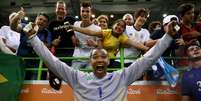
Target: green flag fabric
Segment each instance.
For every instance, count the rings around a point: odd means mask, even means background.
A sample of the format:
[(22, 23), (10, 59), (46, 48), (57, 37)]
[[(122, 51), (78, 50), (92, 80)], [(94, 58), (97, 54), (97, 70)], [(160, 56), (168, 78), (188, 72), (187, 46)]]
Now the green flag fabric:
[(20, 93), (22, 86), (22, 85), (24, 78), (24, 67), (22, 63), (22, 59), (19, 57), (12, 55), (1, 53), (0, 54), (0, 101), (18, 101), (18, 97)]

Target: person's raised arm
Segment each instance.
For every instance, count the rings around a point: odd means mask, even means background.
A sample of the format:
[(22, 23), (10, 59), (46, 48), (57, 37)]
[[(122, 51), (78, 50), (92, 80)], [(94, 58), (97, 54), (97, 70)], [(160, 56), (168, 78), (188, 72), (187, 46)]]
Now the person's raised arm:
[(36, 34), (33, 33), (37, 33), (36, 32), (33, 27), (35, 25), (31, 26), (30, 25), (29, 23), (28, 25), (23, 28), (26, 28), (26, 31), (25, 32), (28, 37), (29, 41), (31, 44), (34, 50), (37, 54), (38, 55), (41, 57), (45, 64), (47, 64), (47, 66), (54, 74), (62, 79), (68, 83), (69, 85), (73, 87), (73, 86), (77, 84), (75, 78), (76, 80), (77, 73), (80, 72), (73, 69), (53, 55), (40, 39), (38, 38)]
[(128, 85), (132, 84), (132, 83), (140, 77), (141, 77), (144, 71), (149, 67), (151, 67), (152, 64), (154, 64), (164, 51), (168, 48), (170, 43), (171, 43), (172, 39), (172, 37), (177, 33), (175, 32), (173, 27), (175, 22), (172, 22), (168, 24), (168, 30), (164, 36), (158, 41), (154, 47), (153, 47), (147, 52), (143, 55), (143, 57), (138, 59), (132, 64), (127, 68), (125, 68), (125, 77), (127, 84)]
[(156, 44), (158, 40), (154, 40), (150, 39), (146, 41), (145, 41), (144, 45), (148, 47), (152, 47)]
[(84, 34), (86, 35), (93, 36), (102, 37), (103, 35), (102, 36), (102, 31), (96, 32), (97, 31), (93, 31), (87, 28), (83, 28), (72, 26), (71, 26), (73, 30)]
[(16, 13), (13, 18), (11, 18), (10, 24), (10, 28), (15, 31), (17, 32), (21, 32), (22, 28), (21, 26), (18, 26), (20, 22), (20, 20), (24, 17), (25, 13), (23, 8), (21, 8), (21, 10)]
[(145, 52), (149, 50), (149, 47), (144, 46), (143, 44), (134, 40), (132, 40), (128, 38), (128, 40), (126, 40), (123, 44), (127, 46), (128, 46), (141, 50)]

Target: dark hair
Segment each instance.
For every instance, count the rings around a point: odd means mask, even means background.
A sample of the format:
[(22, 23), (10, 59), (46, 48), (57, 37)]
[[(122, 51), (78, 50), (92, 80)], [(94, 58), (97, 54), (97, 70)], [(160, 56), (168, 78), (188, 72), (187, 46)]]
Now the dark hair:
[(154, 30), (158, 24), (159, 25), (161, 26), (161, 25), (160, 21), (154, 21), (150, 23), (148, 27), (148, 28), (150, 32), (150, 33), (154, 32)]
[(80, 6), (83, 7), (91, 7), (91, 3), (89, 1), (85, 1), (81, 3)]
[(37, 16), (37, 17), (42, 15), (43, 16), (49, 21), (49, 17), (46, 13), (42, 12), (40, 12)]
[(195, 22), (200, 19), (200, 8), (196, 8), (194, 12), (194, 20)]
[(181, 17), (183, 17), (187, 11), (188, 11), (194, 8), (194, 4), (188, 3), (187, 3), (180, 5), (177, 9), (178, 15)]
[(66, 5), (65, 1), (61, 0), (59, 0), (58, 2), (57, 0), (56, 6), (59, 4), (64, 4), (66, 7)]
[(190, 44), (186, 44), (185, 46), (186, 54), (187, 52), (189, 47), (193, 46), (197, 46), (200, 47), (200, 44), (198, 40), (193, 40)]
[(146, 16), (144, 17), (148, 17), (149, 13), (149, 11), (144, 8), (141, 8), (137, 10), (134, 14), (134, 18), (135, 20), (140, 16), (143, 14)]

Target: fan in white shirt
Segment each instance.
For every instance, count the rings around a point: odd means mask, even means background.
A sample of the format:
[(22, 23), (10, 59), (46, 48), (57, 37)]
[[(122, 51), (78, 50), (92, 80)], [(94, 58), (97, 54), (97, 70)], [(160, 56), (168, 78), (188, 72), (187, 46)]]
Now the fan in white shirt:
[[(0, 30), (0, 48), (2, 52), (15, 55), (16, 51), (17, 52), (20, 42), (20, 33), (16, 32), (12, 30), (11, 30), (10, 26), (2, 26)], [(10, 22), (11, 20), (14, 16), (16, 13), (12, 13), (11, 15), (10, 13), (9, 20)]]

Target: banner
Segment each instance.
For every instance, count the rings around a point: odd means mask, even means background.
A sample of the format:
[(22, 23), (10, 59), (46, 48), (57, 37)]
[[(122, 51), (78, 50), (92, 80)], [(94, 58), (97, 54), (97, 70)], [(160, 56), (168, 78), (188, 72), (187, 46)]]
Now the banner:
[(22, 59), (16, 56), (2, 53), (0, 53), (0, 101), (18, 101), (19, 97), (18, 99), (22, 86), (24, 77), (24, 69), (22, 63)]
[[(180, 87), (177, 86), (173, 88), (169, 86), (167, 82), (163, 83), (165, 82), (142, 81), (138, 81), (128, 87), (128, 101), (181, 101)], [(53, 89), (49, 86), (48, 81), (33, 81), (29, 82), (26, 82), (21, 92), (20, 101), (73, 101), (73, 93), (71, 88), (66, 84), (62, 83), (63, 84), (61, 89), (59, 90), (58, 91)]]

